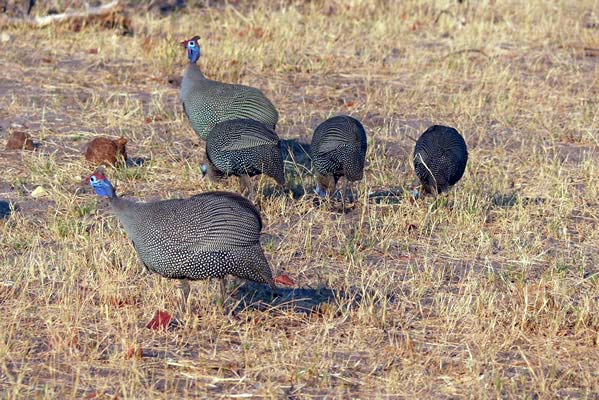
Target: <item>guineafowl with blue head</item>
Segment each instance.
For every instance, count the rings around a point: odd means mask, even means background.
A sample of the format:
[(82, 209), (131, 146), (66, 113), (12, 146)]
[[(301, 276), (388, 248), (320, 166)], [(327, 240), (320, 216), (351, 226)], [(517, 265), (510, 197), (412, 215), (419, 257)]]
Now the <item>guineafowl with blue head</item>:
[(211, 129), (220, 122), (240, 118), (248, 118), (261, 122), (270, 129), (274, 130), (279, 118), (277, 110), (269, 99), (259, 89), (239, 84), (230, 84), (211, 80), (205, 77), (198, 64), (201, 52), (198, 35), (181, 43), (187, 50), (189, 63), (184, 73), (180, 89), (180, 95), (185, 112), (195, 132), (200, 138), (205, 140)]
[(262, 225), (262, 220), (259, 212), (249, 200), (235, 193), (223, 192), (209, 192), (182, 199), (176, 199), (148, 202), (139, 202), (118, 196), (111, 183), (102, 171), (96, 171), (87, 180), (97, 195), (108, 198), (113, 212), (125, 230), (143, 264), (147, 269), (164, 277), (180, 280), (181, 298), (181, 309), (185, 311), (190, 291), (189, 281), (211, 278), (218, 278), (221, 282), (221, 295), (224, 301), (225, 281), (226, 274), (268, 285), (274, 290), (275, 284), (272, 273), (259, 241)]

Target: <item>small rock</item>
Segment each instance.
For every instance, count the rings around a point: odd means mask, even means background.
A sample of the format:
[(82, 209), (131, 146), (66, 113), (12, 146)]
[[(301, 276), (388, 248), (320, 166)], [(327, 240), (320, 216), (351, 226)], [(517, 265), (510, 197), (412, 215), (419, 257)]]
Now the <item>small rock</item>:
[(34, 145), (30, 135), (24, 132), (20, 131), (14, 131), (9, 137), (6, 144), (6, 150), (34, 150)]
[(39, 186), (35, 188), (31, 194), (32, 197), (35, 198), (39, 198), (45, 196), (47, 192), (45, 190), (42, 186)]
[(5, 43), (11, 41), (12, 37), (7, 33), (6, 32), (2, 32), (0, 35), (0, 42)]
[(98, 137), (88, 143), (85, 155), (86, 160), (95, 166), (102, 165), (117, 165), (117, 163), (126, 162), (127, 158), (126, 148), (127, 140), (122, 137), (115, 140), (104, 137)]

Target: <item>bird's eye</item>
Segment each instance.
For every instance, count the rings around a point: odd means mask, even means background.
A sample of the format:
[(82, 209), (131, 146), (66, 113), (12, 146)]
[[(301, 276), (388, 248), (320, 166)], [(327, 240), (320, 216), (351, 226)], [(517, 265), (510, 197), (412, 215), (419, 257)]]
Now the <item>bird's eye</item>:
[(189, 43), (189, 47), (195, 47), (195, 42), (194, 41), (190, 41)]
[(95, 176), (92, 175), (90, 178), (90, 182), (92, 183), (96, 183), (97, 180)]

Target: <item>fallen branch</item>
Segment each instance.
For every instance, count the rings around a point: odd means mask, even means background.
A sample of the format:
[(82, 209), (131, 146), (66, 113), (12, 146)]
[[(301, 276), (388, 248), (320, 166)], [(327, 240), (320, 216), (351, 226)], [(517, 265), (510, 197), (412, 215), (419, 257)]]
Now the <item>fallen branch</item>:
[(90, 7), (84, 11), (74, 11), (32, 18), (9, 18), (4, 20), (2, 25), (28, 25), (39, 28), (54, 24), (66, 22), (86, 20), (103, 17), (116, 11), (119, 5), (119, 0), (114, 0), (109, 3), (95, 7)]

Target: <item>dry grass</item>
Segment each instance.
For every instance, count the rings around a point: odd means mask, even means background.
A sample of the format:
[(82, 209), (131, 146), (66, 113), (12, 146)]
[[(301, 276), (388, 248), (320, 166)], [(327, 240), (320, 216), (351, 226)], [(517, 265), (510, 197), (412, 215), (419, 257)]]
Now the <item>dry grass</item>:
[[(1, 135), (15, 129), (28, 131), (41, 146), (34, 152), (1, 152), (0, 197), (20, 207), (0, 223), (0, 395), (4, 398), (121, 398), (226, 397), (309, 398), (456, 397), (597, 398), (599, 391), (599, 120), (599, 59), (592, 49), (599, 49), (596, 0), (572, 2), (521, 1), (393, 2), (356, 0), (269, 5), (267, 0), (251, 8), (224, 6), (192, 9), (164, 18), (139, 13), (133, 16), (134, 37), (88, 27), (76, 32), (63, 28), (6, 31), (13, 39), (1, 44), (0, 111)], [(280, 137), (308, 141), (314, 127), (331, 114), (350, 113), (363, 121), (369, 136), (368, 164), (359, 205), (346, 215), (314, 207), (311, 198), (264, 197), (260, 204), (265, 223), (264, 245), (274, 271), (289, 273), (311, 298), (307, 310), (289, 303), (225, 312), (213, 302), (218, 290), (214, 282), (193, 283), (193, 312), (184, 325), (170, 332), (154, 332), (143, 327), (157, 309), (174, 311), (177, 294), (170, 281), (144, 273), (128, 240), (104, 202), (97, 200), (81, 181), (89, 171), (81, 152), (84, 143), (98, 134), (129, 138), (129, 156), (146, 159), (142, 167), (108, 171), (122, 193), (143, 199), (185, 196), (217, 188), (238, 189), (234, 180), (218, 186), (200, 178), (201, 149), (180, 107), (177, 89), (167, 85), (167, 76), (180, 75), (185, 63), (184, 52), (176, 43), (197, 33), (203, 37), (202, 68), (212, 78), (259, 86), (280, 109)], [(406, 187), (415, 183), (410, 164), (411, 140), (433, 122), (455, 126), (465, 137), (471, 154), (465, 177), (452, 192), (438, 201), (373, 202), (364, 193)], [(45, 197), (30, 197), (37, 185), (46, 189)], [(292, 179), (312, 185), (306, 174)]]

